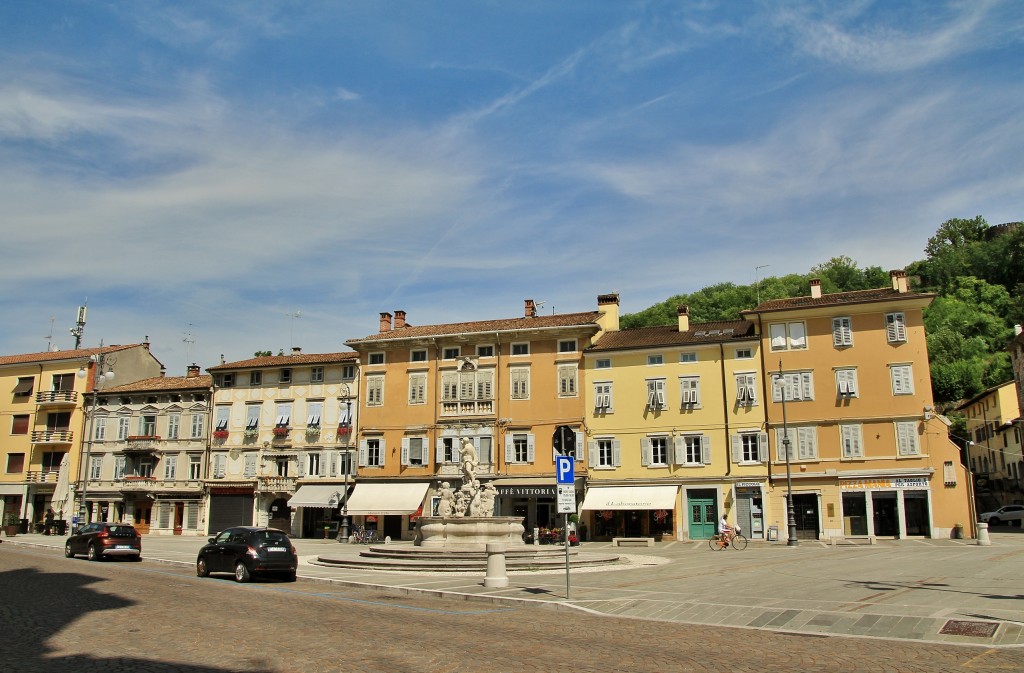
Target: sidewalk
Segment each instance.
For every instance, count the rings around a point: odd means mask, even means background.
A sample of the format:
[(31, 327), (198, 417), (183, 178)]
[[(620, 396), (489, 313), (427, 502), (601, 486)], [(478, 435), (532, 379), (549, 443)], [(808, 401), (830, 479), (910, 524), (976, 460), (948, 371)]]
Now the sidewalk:
[[(527, 602), (555, 609), (580, 610), (619, 617), (759, 629), (803, 634), (874, 637), (990, 647), (1024, 646), (1024, 533), (1014, 530), (992, 532), (992, 546), (978, 546), (971, 540), (886, 540), (876, 544), (831, 547), (823, 543), (802, 541), (799, 547), (771, 544), (752, 544), (745, 550), (711, 551), (705, 542), (668, 542), (649, 549), (616, 549), (605, 543), (585, 543), (581, 550), (621, 553), (630, 563), (612, 569), (594, 568), (570, 570), (568, 600), (565, 570), (510, 573), (507, 588), (484, 588), (482, 572), (461, 574), (354, 570), (316, 565), (318, 556), (358, 555), (362, 546), (319, 540), (293, 540), (300, 556), (299, 576), (304, 579), (403, 592), (433, 593), (457, 599), (496, 602)], [(144, 560), (191, 565), (206, 538), (145, 536), (143, 543)], [(22, 545), (63, 548), (64, 538), (31, 534), (5, 538), (0, 550)]]

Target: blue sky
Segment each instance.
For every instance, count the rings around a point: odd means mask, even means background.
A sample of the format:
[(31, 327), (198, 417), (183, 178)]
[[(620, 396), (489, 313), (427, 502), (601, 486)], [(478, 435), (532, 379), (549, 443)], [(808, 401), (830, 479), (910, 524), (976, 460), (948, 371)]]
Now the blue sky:
[(926, 240), (946, 218), (982, 215), (993, 224), (1024, 218), (1024, 4), (1017, 2), (628, 2), (620, 0), (548, 2), (48, 2), (0, 4), (0, 355), (46, 350), (51, 327), (55, 346), (70, 349), (76, 306), (89, 301), (83, 345), (138, 342), (147, 334), (169, 374), (181, 374), (189, 360), (205, 366), (250, 357), (256, 349), (345, 350), (343, 341), (376, 332), (380, 311), (405, 310), (412, 325), (519, 316), (527, 297), (543, 302), (542, 313), (592, 310), (600, 293), (620, 292), (624, 313), (718, 282), (750, 283), (760, 276), (800, 272), (840, 254), (888, 270), (921, 258)]

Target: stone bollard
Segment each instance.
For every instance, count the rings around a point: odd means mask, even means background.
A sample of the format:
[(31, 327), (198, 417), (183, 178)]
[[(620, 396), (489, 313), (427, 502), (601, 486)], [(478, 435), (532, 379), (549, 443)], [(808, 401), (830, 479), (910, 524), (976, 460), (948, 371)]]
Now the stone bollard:
[(506, 562), (505, 558), (506, 546), (500, 543), (486, 543), (486, 550), (487, 557), (486, 568), (486, 574), (484, 580), (484, 587), (507, 587), (509, 582), (506, 570)]
[(977, 522), (978, 529), (977, 540), (977, 545), (982, 546), (990, 546), (991, 542), (988, 531), (989, 525), (988, 523)]

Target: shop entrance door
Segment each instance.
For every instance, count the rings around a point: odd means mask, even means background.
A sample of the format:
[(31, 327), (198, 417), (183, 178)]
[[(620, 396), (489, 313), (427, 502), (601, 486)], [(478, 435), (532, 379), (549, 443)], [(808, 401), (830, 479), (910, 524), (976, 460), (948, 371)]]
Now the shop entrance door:
[(688, 491), (687, 496), (687, 502), (689, 514), (688, 526), (690, 539), (708, 539), (717, 532), (717, 508), (713, 491), (699, 490), (701, 491)]
[(897, 493), (893, 491), (874, 491), (872, 495), (874, 534), (881, 537), (896, 537), (899, 533), (897, 513)]
[(150, 502), (136, 501), (134, 505), (134, 526), (140, 534), (148, 534), (151, 524), (152, 506)]
[(904, 507), (906, 534), (910, 536), (919, 536), (930, 537), (930, 532), (927, 491), (904, 491)]
[(819, 539), (819, 521), (818, 498), (817, 494), (794, 494), (793, 497), (797, 539), (814, 540)]

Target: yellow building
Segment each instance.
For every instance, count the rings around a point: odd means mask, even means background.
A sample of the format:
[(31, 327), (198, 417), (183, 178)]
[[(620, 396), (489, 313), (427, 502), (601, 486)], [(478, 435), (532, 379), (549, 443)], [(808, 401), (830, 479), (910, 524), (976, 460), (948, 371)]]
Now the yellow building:
[(761, 339), (761, 363), (766, 374), (761, 393), (766, 402), (770, 446), (768, 524), (787, 537), (786, 497), (788, 492), (784, 438), (788, 437), (796, 538), (825, 539), (838, 536), (949, 537), (956, 525), (970, 522), (967, 473), (960, 460), (958, 448), (949, 441), (946, 421), (934, 412), (922, 311), (934, 296), (909, 291), (905, 274), (894, 270), (889, 288), (822, 295), (820, 283), (813, 280), (810, 296), (764, 302), (742, 315), (756, 326)]
[(1024, 478), (1024, 464), (1021, 453), (1021, 427), (1013, 421), (1020, 416), (1019, 403), (1015, 382), (1011, 381), (988, 389), (959, 405), (955, 410), (965, 416), (967, 424), (968, 443), (966, 449), (970, 469), (974, 476), (974, 496), (976, 512), (980, 513), (994, 510), (1005, 504), (1016, 504), (1024, 502), (1021, 483)]
[(80, 495), (83, 483), (81, 453), (84, 424), (86, 419), (84, 397), (97, 383), (95, 374), (102, 361), (105, 372), (112, 372), (118, 381), (128, 382), (160, 374), (162, 366), (150, 352), (148, 343), (130, 345), (0, 356), (0, 387), (7, 391), (0, 399), (0, 459), (3, 469), (0, 480), (4, 522), (25, 519), (30, 527), (42, 520), (48, 508), (53, 507), (59, 519), (70, 522), (82, 506)]
[(580, 479), (586, 473), (577, 444), (582, 444), (584, 408), (578, 372), (582, 352), (600, 331), (603, 315), (600, 311), (541, 316), (534, 301), (526, 299), (523, 317), (420, 326), (407, 323), (405, 311), (381, 314), (379, 333), (345, 342), (360, 355), (361, 381), (358, 476), (350, 509), (386, 536), (408, 539), (414, 536), (416, 513), (434, 510), (437, 489), (446, 482), (456, 489), (460, 485), (459, 446), (464, 439), (473, 442), (479, 457), (477, 475), (497, 488), (496, 514), (523, 516), (528, 530), (556, 525), (553, 439), (557, 428), (569, 428), (566, 451), (576, 455)]
[(652, 537), (656, 539), (706, 539), (715, 533), (719, 517), (724, 514), (751, 538), (764, 538), (763, 504), (767, 483), (768, 440), (765, 431), (760, 345), (754, 324), (743, 320), (690, 324), (687, 307), (679, 307), (677, 325), (619, 330), (617, 298), (606, 306), (606, 332), (584, 354), (589, 474), (582, 514), (592, 540), (622, 537)]

